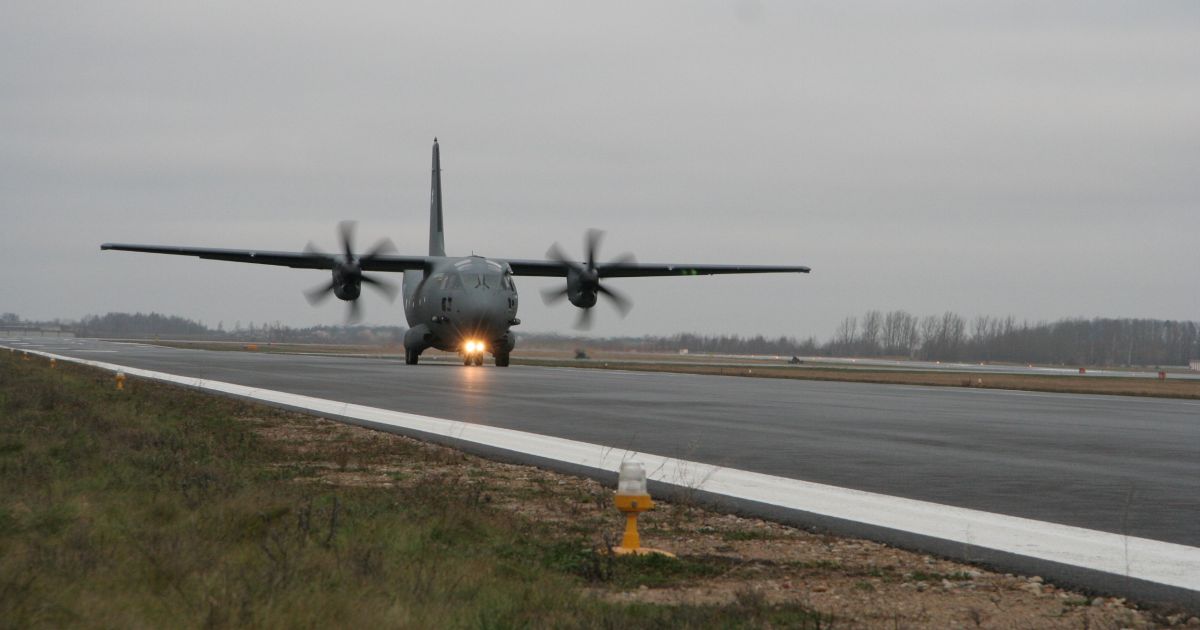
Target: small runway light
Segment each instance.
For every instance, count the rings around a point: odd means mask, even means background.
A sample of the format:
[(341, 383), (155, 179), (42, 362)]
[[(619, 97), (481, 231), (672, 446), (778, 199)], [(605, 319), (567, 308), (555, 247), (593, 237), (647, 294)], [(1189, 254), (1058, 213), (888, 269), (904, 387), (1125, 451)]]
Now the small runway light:
[(621, 546), (612, 548), (612, 552), (617, 555), (636, 554), (658, 554), (674, 557), (670, 552), (654, 549), (640, 547), (640, 535), (637, 530), (637, 519), (639, 513), (653, 508), (653, 502), (648, 493), (645, 469), (640, 462), (622, 462), (619, 471), (618, 486), (615, 498), (616, 507), (626, 515), (626, 526)]
[(56, 367), (56, 359), (52, 357), (49, 361), (49, 365), (52, 370)]
[(126, 378), (125, 372), (117, 372), (115, 376), (116, 389), (119, 391), (123, 390)]

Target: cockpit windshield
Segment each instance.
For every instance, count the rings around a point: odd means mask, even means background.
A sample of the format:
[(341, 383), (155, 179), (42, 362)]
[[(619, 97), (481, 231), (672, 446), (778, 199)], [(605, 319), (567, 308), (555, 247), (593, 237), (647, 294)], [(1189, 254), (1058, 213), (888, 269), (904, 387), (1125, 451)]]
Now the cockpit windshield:
[(434, 275), (432, 279), (437, 287), (447, 290), (458, 289), (494, 291), (494, 290), (515, 291), (515, 286), (509, 269), (495, 261), (485, 260), (475, 257), (460, 260), (455, 263), (452, 271), (445, 272)]
[(474, 280), (473, 287), (477, 289), (498, 289), (502, 288), (502, 278), (500, 274), (488, 272), (490, 273), (481, 273), (473, 274)]
[(441, 290), (461, 290), (464, 285), (463, 280), (461, 275), (453, 272), (447, 273), (438, 273), (431, 277), (431, 281), (432, 285)]

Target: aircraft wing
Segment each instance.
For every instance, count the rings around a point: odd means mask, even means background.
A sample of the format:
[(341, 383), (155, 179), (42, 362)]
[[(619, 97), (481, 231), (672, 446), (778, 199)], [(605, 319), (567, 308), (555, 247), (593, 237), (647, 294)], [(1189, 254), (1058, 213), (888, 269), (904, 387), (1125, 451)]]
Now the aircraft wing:
[[(596, 265), (600, 277), (694, 276), (699, 275), (769, 273), (810, 273), (810, 268), (806, 266), (721, 265), (658, 263), (642, 263), (621, 262)], [(553, 277), (566, 277), (569, 268), (562, 263), (550, 260), (511, 260), (506, 260), (515, 275)]]
[[(311, 269), (331, 269), (339, 256), (315, 252), (290, 252), (166, 246), (111, 243), (101, 244), (101, 250), (111, 250), (189, 256), (207, 259)], [(427, 258), (423, 256), (375, 255), (361, 261), (361, 268), (365, 271), (400, 271), (425, 268)]]

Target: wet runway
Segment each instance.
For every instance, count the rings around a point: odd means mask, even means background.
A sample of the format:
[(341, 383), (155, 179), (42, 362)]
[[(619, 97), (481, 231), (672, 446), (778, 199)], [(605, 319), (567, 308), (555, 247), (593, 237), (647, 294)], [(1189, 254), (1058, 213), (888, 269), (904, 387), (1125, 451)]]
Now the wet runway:
[(550, 435), (786, 477), (1200, 547), (1200, 401), (846, 383), (515, 366), (504, 369), (443, 364), (408, 365), (380, 359), (187, 350), (73, 339), (0, 340), (1, 344), (179, 374)]

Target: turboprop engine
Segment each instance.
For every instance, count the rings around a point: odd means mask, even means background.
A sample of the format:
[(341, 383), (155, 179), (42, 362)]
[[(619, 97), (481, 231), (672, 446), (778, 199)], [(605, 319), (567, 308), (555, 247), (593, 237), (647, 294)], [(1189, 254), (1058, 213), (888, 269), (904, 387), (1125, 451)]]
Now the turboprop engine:
[(593, 229), (588, 231), (585, 237), (585, 263), (578, 263), (565, 254), (557, 243), (553, 244), (547, 253), (547, 257), (561, 264), (567, 271), (567, 281), (565, 287), (543, 291), (543, 299), (548, 305), (565, 297), (575, 306), (582, 309), (576, 324), (577, 329), (590, 329), (592, 314), (591, 310), (596, 304), (601, 293), (608, 298), (622, 316), (626, 315), (632, 306), (631, 301), (621, 293), (600, 284), (600, 279), (604, 276), (607, 266), (628, 264), (635, 262), (633, 255), (626, 253), (607, 263), (598, 264), (596, 260), (599, 244), (603, 236), (603, 232)]
[(362, 268), (364, 263), (368, 263), (375, 257), (395, 251), (394, 244), (388, 239), (381, 239), (366, 254), (358, 255), (353, 252), (353, 240), (354, 222), (344, 221), (338, 225), (342, 254), (323, 254), (310, 241), (305, 252), (322, 254), (329, 259), (332, 276), (329, 282), (306, 292), (306, 297), (311, 304), (315, 305), (323, 301), (331, 294), (341, 300), (349, 302), (346, 319), (347, 323), (353, 323), (361, 320), (361, 308), (357, 300), (361, 295), (361, 288), (364, 283), (370, 285), (386, 296), (390, 301), (394, 301), (398, 291), (394, 283), (364, 274)]

